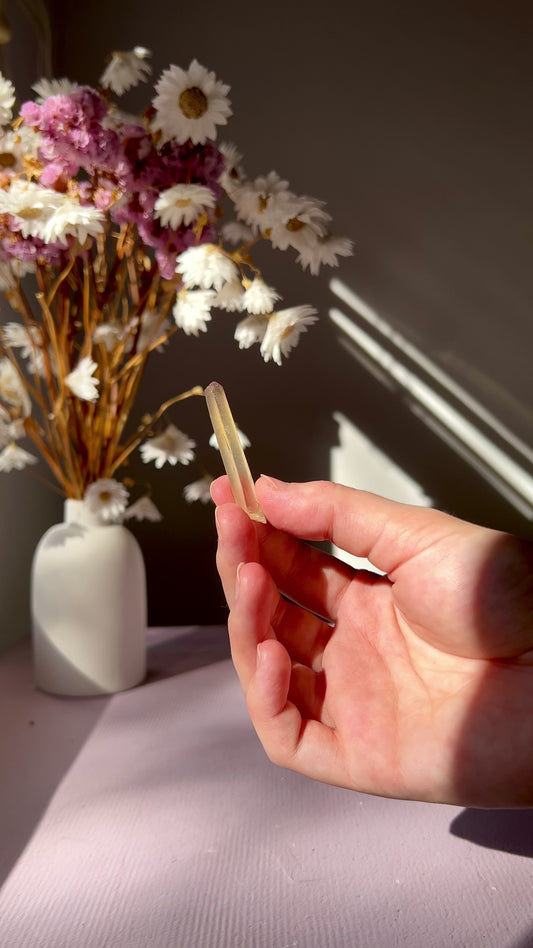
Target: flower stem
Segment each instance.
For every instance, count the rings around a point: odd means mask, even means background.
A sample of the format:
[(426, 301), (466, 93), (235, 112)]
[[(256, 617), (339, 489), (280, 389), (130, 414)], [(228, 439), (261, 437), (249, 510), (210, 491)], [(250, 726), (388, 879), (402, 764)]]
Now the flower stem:
[(120, 454), (115, 458), (110, 467), (110, 472), (113, 473), (122, 465), (132, 452), (136, 448), (151, 429), (154, 423), (157, 422), (166, 411), (175, 404), (192, 396), (203, 396), (204, 392), (202, 386), (196, 386), (179, 395), (174, 397), (163, 403), (154, 415), (150, 417), (148, 421), (140, 426), (135, 433), (122, 449)]

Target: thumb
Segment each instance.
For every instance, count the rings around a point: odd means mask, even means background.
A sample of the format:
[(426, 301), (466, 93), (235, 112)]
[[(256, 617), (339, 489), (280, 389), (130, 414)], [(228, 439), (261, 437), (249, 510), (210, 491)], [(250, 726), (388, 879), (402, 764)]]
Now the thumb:
[(317, 481), (302, 483), (289, 483), (262, 475), (256, 485), (258, 496), (269, 523), (276, 528), (306, 540), (329, 540), (339, 548), (358, 557), (367, 557), (376, 568), (390, 575), (395, 569), (439, 536), (469, 529), (469, 524), (436, 510), (399, 503), (373, 494), (326, 481)]

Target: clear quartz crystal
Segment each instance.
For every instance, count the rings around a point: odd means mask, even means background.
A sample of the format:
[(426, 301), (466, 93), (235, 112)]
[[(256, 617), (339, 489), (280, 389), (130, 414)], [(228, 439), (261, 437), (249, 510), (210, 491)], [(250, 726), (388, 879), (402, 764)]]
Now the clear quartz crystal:
[(207, 406), (226, 472), (228, 476), (235, 502), (244, 510), (252, 520), (266, 523), (266, 519), (258, 500), (255, 490), (254, 484), (223, 387), (217, 382), (211, 382), (204, 390)]

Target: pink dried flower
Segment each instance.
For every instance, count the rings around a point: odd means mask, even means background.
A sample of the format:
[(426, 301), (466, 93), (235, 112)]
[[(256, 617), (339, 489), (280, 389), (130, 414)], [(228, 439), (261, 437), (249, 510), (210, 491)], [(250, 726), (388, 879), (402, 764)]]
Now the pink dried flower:
[(122, 157), (122, 150), (119, 136), (114, 130), (104, 127), (103, 122), (107, 114), (108, 106), (96, 91), (87, 86), (81, 86), (67, 95), (50, 96), (40, 105), (33, 102), (25, 103), (20, 110), (25, 123), (43, 133), (40, 155), (46, 162), (64, 160), (90, 171), (94, 166), (111, 171)]
[(38, 262), (50, 266), (63, 266), (65, 258), (65, 253), (72, 241), (65, 247), (57, 242), (51, 243), (46, 243), (38, 237), (30, 237), (24, 238), (17, 234), (8, 237), (5, 232), (0, 242), (1, 252), (1, 257), (5, 260), (12, 258), (28, 263)]

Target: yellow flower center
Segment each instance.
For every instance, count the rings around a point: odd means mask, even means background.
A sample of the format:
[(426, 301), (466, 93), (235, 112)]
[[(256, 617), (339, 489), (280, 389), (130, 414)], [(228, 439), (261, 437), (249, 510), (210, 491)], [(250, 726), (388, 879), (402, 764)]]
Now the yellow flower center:
[(298, 217), (289, 219), (286, 223), (286, 229), (292, 232), (296, 232), (302, 229), (306, 226)]
[(110, 501), (112, 496), (110, 492), (108, 491), (102, 491), (99, 496), (102, 503), (106, 503)]
[(175, 206), (178, 208), (184, 208), (190, 205), (191, 201), (190, 199), (179, 199), (175, 201)]
[(186, 88), (180, 95), (178, 102), (179, 107), (186, 118), (193, 119), (198, 119), (207, 111), (208, 105), (208, 100), (205, 94), (199, 87), (194, 86)]
[(21, 218), (25, 220), (31, 220), (38, 219), (42, 214), (42, 209), (34, 207), (28, 207), (26, 208), (22, 208), (16, 212), (16, 216)]
[(10, 168), (14, 166), (16, 162), (15, 156), (9, 152), (0, 153), (0, 167), (6, 168)]

